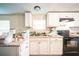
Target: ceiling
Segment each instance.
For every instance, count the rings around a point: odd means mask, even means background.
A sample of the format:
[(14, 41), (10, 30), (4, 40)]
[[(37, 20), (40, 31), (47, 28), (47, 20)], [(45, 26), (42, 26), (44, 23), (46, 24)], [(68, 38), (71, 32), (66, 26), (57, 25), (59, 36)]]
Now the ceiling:
[[(33, 13), (47, 13), (49, 11), (79, 11), (79, 3), (0, 3), (0, 14), (7, 14), (20, 13), (24, 13), (26, 11), (31, 11)], [(34, 6), (40, 6), (41, 8), (41, 10), (40, 11), (36, 11), (34, 10)]]

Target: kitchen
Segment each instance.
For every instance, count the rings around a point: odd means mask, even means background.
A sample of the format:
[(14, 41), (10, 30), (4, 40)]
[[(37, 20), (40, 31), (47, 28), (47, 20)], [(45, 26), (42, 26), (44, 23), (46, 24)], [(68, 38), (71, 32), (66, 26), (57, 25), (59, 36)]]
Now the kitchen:
[[(79, 32), (79, 22), (78, 24), (79, 20), (78, 21), (79, 17), (79, 10), (78, 6), (79, 4), (77, 3), (72, 3), (74, 4), (68, 3), (21, 3), (13, 4), (15, 3), (10, 4), (4, 3), (5, 4), (0, 4), (1, 7), (0, 7), (2, 10), (0, 12), (1, 13), (0, 16), (0, 23), (1, 21), (0, 30), (0, 53), (1, 51), (0, 55), (3, 56), (7, 55), (8, 56), (56, 56), (73, 55), (79, 55), (78, 48), (78, 44), (79, 44), (78, 40)], [(5, 26), (2, 28), (1, 24)], [(6, 27), (7, 26), (9, 27)]]

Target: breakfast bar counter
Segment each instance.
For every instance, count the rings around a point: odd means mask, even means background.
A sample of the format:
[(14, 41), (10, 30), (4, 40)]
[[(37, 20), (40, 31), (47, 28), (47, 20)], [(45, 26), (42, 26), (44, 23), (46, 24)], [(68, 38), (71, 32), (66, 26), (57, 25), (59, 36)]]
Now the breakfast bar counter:
[(0, 44), (0, 47), (19, 47), (20, 45), (20, 44), (16, 42), (12, 42), (8, 44), (6, 44), (2, 43), (4, 44)]
[(10, 42), (12, 43), (4, 44), (0, 44), (0, 56), (19, 56), (20, 54), (20, 47), (21, 43), (17, 42)]

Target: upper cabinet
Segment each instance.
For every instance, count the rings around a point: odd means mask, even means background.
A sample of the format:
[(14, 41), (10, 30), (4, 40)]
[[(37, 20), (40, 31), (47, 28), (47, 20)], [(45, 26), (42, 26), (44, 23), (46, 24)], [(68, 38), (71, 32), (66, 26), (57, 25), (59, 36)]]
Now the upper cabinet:
[(32, 16), (31, 12), (27, 11), (25, 14), (25, 26), (28, 27), (32, 27)]
[(59, 21), (58, 19), (58, 15), (55, 13), (48, 13), (47, 16), (47, 27), (50, 27), (57, 26)]
[[(77, 12), (49, 12), (47, 15), (47, 27), (49, 27), (60, 26), (60, 23), (65, 23), (66, 21), (69, 25), (69, 21), (71, 24), (71, 21), (74, 21), (73, 26), (78, 26), (79, 26), (79, 13)], [(63, 21), (64, 21), (65, 22), (63, 22)], [(74, 24), (75, 24), (76, 25), (74, 25)]]

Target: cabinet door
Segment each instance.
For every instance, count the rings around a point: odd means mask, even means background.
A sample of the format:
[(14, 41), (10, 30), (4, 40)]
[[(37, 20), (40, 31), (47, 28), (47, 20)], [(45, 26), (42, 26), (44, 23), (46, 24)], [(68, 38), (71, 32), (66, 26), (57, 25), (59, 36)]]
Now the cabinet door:
[(49, 51), (50, 51), (49, 54), (52, 55), (56, 55), (56, 41), (54, 40), (50, 40), (50, 44)]
[(30, 12), (26, 12), (25, 15), (25, 26), (28, 27), (32, 27), (32, 14)]
[(40, 55), (48, 55), (49, 53), (49, 45), (48, 40), (43, 40), (41, 41), (40, 42)]
[(62, 55), (63, 51), (63, 41), (61, 40), (51, 40), (50, 45), (50, 54), (53, 55)]
[(63, 53), (63, 41), (61, 40), (56, 40), (56, 54), (58, 55), (62, 55)]
[[(76, 27), (77, 26), (79, 26), (79, 19), (78, 21), (79, 17), (79, 13), (77, 13), (71, 12), (73, 13), (65, 12), (64, 13), (62, 12), (60, 13), (48, 13), (47, 16), (47, 27), (58, 26), (60, 22), (60, 18), (72, 18), (77, 22), (74, 22), (74, 23)], [(70, 27), (75, 26), (74, 25), (69, 25)]]
[(59, 22), (58, 13), (48, 13), (47, 16), (47, 27), (49, 27), (58, 26)]
[(39, 44), (38, 43), (40, 42), (36, 41), (30, 41), (29, 47), (29, 51), (30, 55), (38, 55), (39, 53)]

